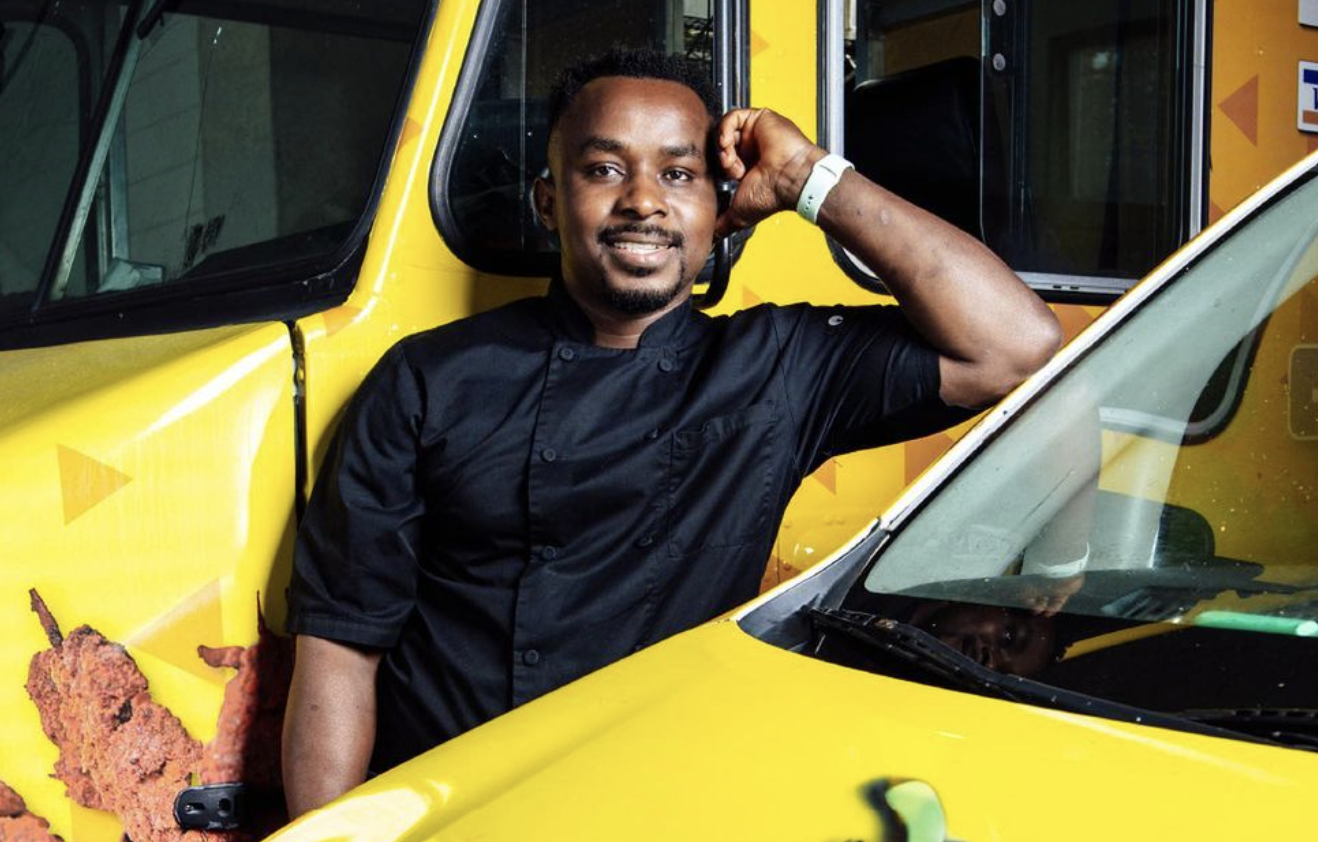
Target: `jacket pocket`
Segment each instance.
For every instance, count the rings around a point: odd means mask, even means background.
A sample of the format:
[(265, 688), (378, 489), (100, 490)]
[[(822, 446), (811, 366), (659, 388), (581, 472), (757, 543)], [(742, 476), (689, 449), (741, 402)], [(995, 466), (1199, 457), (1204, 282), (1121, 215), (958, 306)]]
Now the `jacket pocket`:
[(772, 402), (763, 402), (728, 415), (712, 418), (697, 428), (682, 429), (672, 433), (668, 477), (668, 533), (670, 554), (685, 557), (702, 549), (772, 541), (775, 524), (771, 522), (774, 452), (778, 430), (776, 407)]

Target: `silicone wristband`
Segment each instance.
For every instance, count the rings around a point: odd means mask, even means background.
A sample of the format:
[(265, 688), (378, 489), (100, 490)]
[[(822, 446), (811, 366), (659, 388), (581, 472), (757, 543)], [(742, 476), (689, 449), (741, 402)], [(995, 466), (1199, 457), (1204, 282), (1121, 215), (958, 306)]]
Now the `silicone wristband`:
[(810, 223), (816, 224), (819, 210), (827, 196), (836, 185), (845, 171), (854, 168), (853, 164), (841, 156), (830, 153), (815, 163), (798, 199), (797, 212)]

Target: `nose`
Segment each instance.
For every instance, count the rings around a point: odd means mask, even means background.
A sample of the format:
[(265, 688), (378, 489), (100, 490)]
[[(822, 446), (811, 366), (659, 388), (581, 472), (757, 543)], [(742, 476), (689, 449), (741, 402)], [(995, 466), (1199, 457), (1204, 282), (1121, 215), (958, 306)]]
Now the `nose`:
[(657, 216), (666, 216), (667, 210), (666, 197), (656, 177), (648, 173), (638, 173), (627, 180), (625, 187), (619, 196), (617, 209), (620, 214), (629, 218), (646, 219)]

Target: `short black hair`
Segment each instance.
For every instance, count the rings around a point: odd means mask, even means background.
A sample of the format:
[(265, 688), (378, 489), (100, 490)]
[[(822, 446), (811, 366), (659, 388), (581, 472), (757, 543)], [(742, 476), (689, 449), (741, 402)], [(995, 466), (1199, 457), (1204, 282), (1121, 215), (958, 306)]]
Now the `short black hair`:
[(711, 72), (707, 63), (682, 56), (651, 49), (615, 49), (603, 54), (586, 58), (568, 67), (561, 73), (550, 94), (548, 127), (550, 136), (577, 95), (590, 82), (603, 77), (625, 77), (676, 82), (689, 88), (701, 99), (712, 119), (721, 117), (721, 110), (711, 79)]

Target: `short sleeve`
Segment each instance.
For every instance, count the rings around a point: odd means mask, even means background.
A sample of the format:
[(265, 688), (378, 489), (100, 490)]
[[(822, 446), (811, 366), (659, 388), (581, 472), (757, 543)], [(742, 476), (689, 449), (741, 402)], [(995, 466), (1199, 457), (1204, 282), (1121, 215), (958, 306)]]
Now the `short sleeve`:
[(370, 647), (388, 647), (394, 643), (412, 611), (416, 591), (417, 549), (424, 506), (416, 484), (419, 437), (425, 409), (420, 385), (401, 344), (390, 350), (369, 374), (352, 401), (333, 440), (298, 533), (289, 596), (288, 632)]
[(782, 355), (787, 390), (798, 430), (801, 462), (809, 472), (831, 456), (920, 437), (945, 429), (973, 416), (974, 412), (945, 404), (940, 396), (939, 354), (912, 329), (898, 307), (888, 306), (818, 308), (804, 306), (784, 309), (777, 315), (783, 323), (777, 332), (784, 344)]

